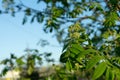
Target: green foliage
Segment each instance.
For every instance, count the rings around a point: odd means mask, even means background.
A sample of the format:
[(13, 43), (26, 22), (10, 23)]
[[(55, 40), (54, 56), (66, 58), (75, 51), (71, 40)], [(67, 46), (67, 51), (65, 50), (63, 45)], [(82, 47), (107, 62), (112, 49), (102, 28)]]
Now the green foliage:
[[(120, 19), (120, 7), (119, 5), (120, 1), (118, 0), (103, 0), (105, 1), (97, 0), (92, 1), (90, 0), (42, 0), (37, 0), (37, 4), (44, 2), (46, 7), (42, 10), (39, 10), (32, 7), (27, 6), (20, 0), (20, 4), (19, 4), (13, 0), (2, 0), (3, 10), (0, 11), (1, 15), (3, 13), (11, 13), (15, 17), (15, 13), (23, 11), (24, 12), (24, 16), (22, 24), (24, 24), (30, 20), (28, 19), (32, 19), (29, 21), (32, 23), (36, 21), (39, 23), (44, 23), (45, 27), (42, 29), (46, 32), (50, 32), (54, 33), (58, 41), (59, 42), (64, 45), (63, 48), (62, 53), (60, 57), (60, 62), (64, 64), (64, 66), (60, 67), (58, 66), (54, 68), (55, 72), (50, 75), (46, 77), (46, 80), (50, 79), (55, 80), (77, 80), (81, 79), (88, 80), (119, 80), (120, 78), (120, 50), (119, 52), (120, 46), (120, 25), (119, 27)], [(23, 80), (26, 79), (30, 78), (32, 79), (31, 75), (32, 76), (35, 70), (35, 66), (37, 62), (41, 64), (38, 65), (41, 66), (42, 60), (42, 58), (38, 50), (30, 50), (30, 52), (35, 54), (24, 55), (18, 58), (11, 54), (11, 57), (3, 60), (2, 59), (1, 64), (7, 65), (7, 64), (11, 65), (9, 67), (12, 69), (16, 68), (16, 66), (21, 70), (24, 65), (27, 67), (26, 72), (26, 74), (21, 76)], [(44, 55), (45, 60), (48, 62), (54, 61), (55, 60), (49, 58), (51, 55), (51, 53), (46, 52)], [(5, 67), (4, 71), (3, 69), (3, 74), (5, 74), (8, 69)], [(42, 46), (49, 44), (45, 41), (44, 40)]]
[(102, 60), (101, 56), (96, 56), (94, 57), (90, 60), (89, 61), (86, 67), (87, 70), (88, 68), (88, 70), (92, 68), (99, 62), (100, 62), (101, 58)]
[(118, 16), (117, 13), (112, 11), (112, 12), (105, 13), (107, 14), (106, 17), (106, 18), (103, 24), (106, 26), (104, 27), (112, 27), (116, 26), (116, 21), (118, 20)]
[(106, 74), (106, 80), (114, 80), (114, 76), (115, 77), (113, 72), (108, 68), (107, 67)]
[(101, 62), (97, 67), (95, 70), (95, 71), (92, 78), (94, 80), (98, 78), (102, 75), (103, 75), (103, 74), (106, 69), (106, 63), (105, 62)]

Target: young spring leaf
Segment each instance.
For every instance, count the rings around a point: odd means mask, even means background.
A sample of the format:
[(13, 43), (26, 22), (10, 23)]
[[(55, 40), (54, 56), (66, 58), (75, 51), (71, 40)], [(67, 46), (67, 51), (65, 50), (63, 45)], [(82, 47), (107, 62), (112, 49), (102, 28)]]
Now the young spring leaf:
[(30, 66), (29, 65), (27, 72), (30, 76), (31, 75), (34, 69)]
[(96, 56), (94, 57), (90, 60), (89, 61), (86, 67), (86, 69), (90, 69), (94, 67), (102, 58), (100, 56)]
[(25, 64), (25, 62), (21, 59), (23, 58), (20, 58), (16, 59), (16, 61), (19, 66)]
[(106, 80), (109, 80), (109, 68), (107, 68), (106, 71), (106, 76), (105, 74)]
[(69, 71), (70, 70), (72, 69), (72, 65), (69, 59), (66, 63), (66, 67)]
[(105, 62), (101, 62), (96, 68), (94, 73), (92, 77), (92, 80), (96, 80), (98, 78), (105, 72), (106, 68), (106, 63)]
[(115, 77), (114, 74), (110, 68), (107, 68), (105, 78), (106, 76), (106, 80), (114, 80)]
[(72, 48), (74, 48), (80, 51), (83, 51), (85, 49), (83, 47), (78, 44), (72, 44)]

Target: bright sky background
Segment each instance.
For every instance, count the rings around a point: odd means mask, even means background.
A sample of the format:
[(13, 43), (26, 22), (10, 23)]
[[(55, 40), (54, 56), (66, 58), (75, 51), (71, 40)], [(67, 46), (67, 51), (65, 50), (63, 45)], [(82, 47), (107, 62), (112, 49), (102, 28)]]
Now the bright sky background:
[[(19, 55), (23, 54), (23, 50), (28, 47), (31, 48), (35, 48), (39, 49), (43, 51), (52, 51), (56, 52), (58, 49), (56, 48), (59, 48), (59, 45), (56, 40), (54, 36), (53, 38), (51, 34), (45, 34), (42, 29), (42, 26), (44, 25), (41, 25), (35, 22), (36, 23), (31, 24), (28, 22), (27, 24), (23, 25), (21, 24), (22, 20), (22, 15), (21, 17), (17, 16), (14, 18), (9, 15), (3, 14), (5, 15), (0, 15), (0, 25), (1, 23), (0, 28), (0, 52), (1, 54), (0, 59), (4, 58), (9, 56), (9, 53), (16, 53), (14, 54)], [(49, 41), (50, 41), (51, 45), (56, 45), (54, 46), (52, 46), (41, 48), (38, 44), (37, 46), (37, 42), (41, 39), (45, 39)], [(54, 47), (56, 46), (57, 46), (58, 47)]]
[[(39, 24), (36, 22), (35, 22), (32, 24), (28, 22), (24, 25), (22, 25), (23, 13), (18, 13), (17, 12), (16, 17), (11, 17), (11, 15), (9, 14), (1, 14), (0, 17), (0, 60), (1, 60), (10, 56), (10, 53), (15, 53), (15, 55), (20, 56), (26, 53), (24, 53), (25, 48), (30, 47), (28, 48), (34, 49), (38, 49), (42, 52), (51, 52), (53, 53), (52, 56), (57, 62), (59, 59), (59, 57), (61, 53), (62, 48), (59, 45), (56, 39), (54, 38), (56, 37), (52, 37), (52, 34), (45, 34), (42, 29), (43, 25)], [(42, 48), (41, 46), (37, 45), (37, 42), (41, 39), (45, 39), (49, 41), (51, 45), (56, 45), (54, 46), (47, 46)], [(28, 1), (31, 3), (32, 3), (27, 5), (32, 5), (33, 3), (33, 2)], [(58, 47), (55, 47), (56, 46)]]

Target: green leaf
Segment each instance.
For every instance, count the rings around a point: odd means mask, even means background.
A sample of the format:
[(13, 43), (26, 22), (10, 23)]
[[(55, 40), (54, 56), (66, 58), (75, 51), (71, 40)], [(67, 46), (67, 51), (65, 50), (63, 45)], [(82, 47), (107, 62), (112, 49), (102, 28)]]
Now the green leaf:
[(112, 79), (110, 80), (114, 80), (115, 76), (114, 72), (110, 70), (110, 75), (109, 80)]
[(98, 78), (105, 72), (106, 68), (106, 63), (105, 62), (101, 62), (96, 68), (94, 73), (92, 77), (93, 80), (96, 80)]
[(120, 80), (120, 70), (115, 70), (117, 71), (116, 74), (116, 80)]
[(85, 49), (83, 47), (78, 44), (72, 44), (72, 48), (74, 48), (80, 51), (83, 51)]
[(86, 49), (84, 53), (87, 54), (92, 53), (96, 53), (98, 51), (94, 49), (87, 49), (87, 51)]
[(70, 58), (74, 58), (73, 59), (77, 56), (73, 53), (70, 53)]
[(60, 62), (61, 62), (65, 63), (67, 60), (70, 54), (69, 51), (65, 51), (67, 52), (62, 53), (60, 57)]
[(72, 65), (69, 59), (66, 63), (66, 67), (69, 71), (70, 70), (72, 69)]
[(36, 15), (34, 15), (31, 19), (31, 23), (33, 23), (35, 18), (36, 18)]
[(0, 63), (1, 64), (7, 65), (6, 64), (11, 60), (8, 59), (4, 59), (6, 60), (2, 60)]
[(23, 19), (22, 25), (23, 24), (24, 25), (27, 21), (27, 17), (25, 16)]
[(94, 67), (102, 58), (100, 56), (96, 56), (92, 58), (92, 59), (88, 61), (88, 65), (87, 63), (86, 69), (90, 69)]
[(110, 35), (108, 31), (104, 32), (105, 33), (101, 36), (106, 39), (110, 36)]
[(6, 67), (2, 70), (2, 75), (5, 75), (7, 73), (9, 69)]
[(18, 58), (13, 54), (11, 54), (11, 58), (14, 59)]
[(52, 55), (51, 53), (45, 53), (45, 56), (48, 57)]
[(27, 8), (25, 11), (26, 15), (29, 15), (27, 16), (31, 15), (31, 11), (30, 8)]
[(65, 43), (63, 47), (62, 52), (66, 50), (70, 44), (70, 39), (66, 39), (68, 40), (65, 40)]
[(29, 66), (28, 70), (27, 71), (28, 74), (31, 75), (33, 71), (34, 70), (32, 66)]
[(18, 65), (22, 65), (26, 63), (21, 59), (23, 58), (18, 58), (16, 61)]
[(54, 31), (53, 30), (52, 26), (50, 29), (50, 32)]
[(108, 68), (107, 67), (106, 74), (106, 80), (114, 80), (114, 76), (115, 77), (113, 72), (112, 69)]
[(70, 48), (71, 55), (72, 53), (75, 54), (73, 53), (77, 54), (81, 52), (80, 51), (74, 48)]
[(84, 50), (85, 49), (81, 46), (77, 44), (72, 44), (72, 47), (70, 49), (71, 54), (69, 55), (74, 55), (75, 57), (78, 53), (80, 55), (81, 53), (81, 56)]
[(106, 75), (106, 80), (109, 80), (109, 68), (107, 68), (106, 73), (106, 74), (105, 77)]
[(36, 56), (36, 59), (40, 61), (43, 59), (39, 56)]

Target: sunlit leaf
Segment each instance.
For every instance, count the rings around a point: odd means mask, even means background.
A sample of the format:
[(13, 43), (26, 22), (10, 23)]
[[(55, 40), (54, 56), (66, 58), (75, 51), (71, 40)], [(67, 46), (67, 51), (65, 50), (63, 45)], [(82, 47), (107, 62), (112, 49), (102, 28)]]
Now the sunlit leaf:
[(108, 68), (107, 67), (106, 74), (106, 80), (114, 80), (115, 76), (113, 72), (112, 73), (112, 69)]
[(101, 62), (96, 68), (94, 73), (92, 77), (93, 80), (95, 80), (101, 76), (102, 74), (103, 76), (104, 71), (105, 73), (106, 67), (106, 63), (105, 62)]
[(77, 44), (72, 44), (72, 48), (74, 48), (80, 51), (83, 51), (84, 49), (81, 45)]
[(90, 61), (89, 59), (87, 66), (86, 67), (86, 69), (90, 69), (94, 67), (99, 61), (100, 63), (101, 58), (102, 60), (101, 56), (97, 56), (93, 57)]
[(27, 72), (30, 76), (31, 75), (34, 69), (32, 68), (34, 67), (29, 66)]
[(17, 64), (20, 65), (22, 65), (26, 63), (21, 59), (23, 58), (19, 58), (17, 59), (16, 60)]
[(72, 69), (72, 65), (69, 59), (66, 63), (66, 67), (69, 71), (70, 70)]

